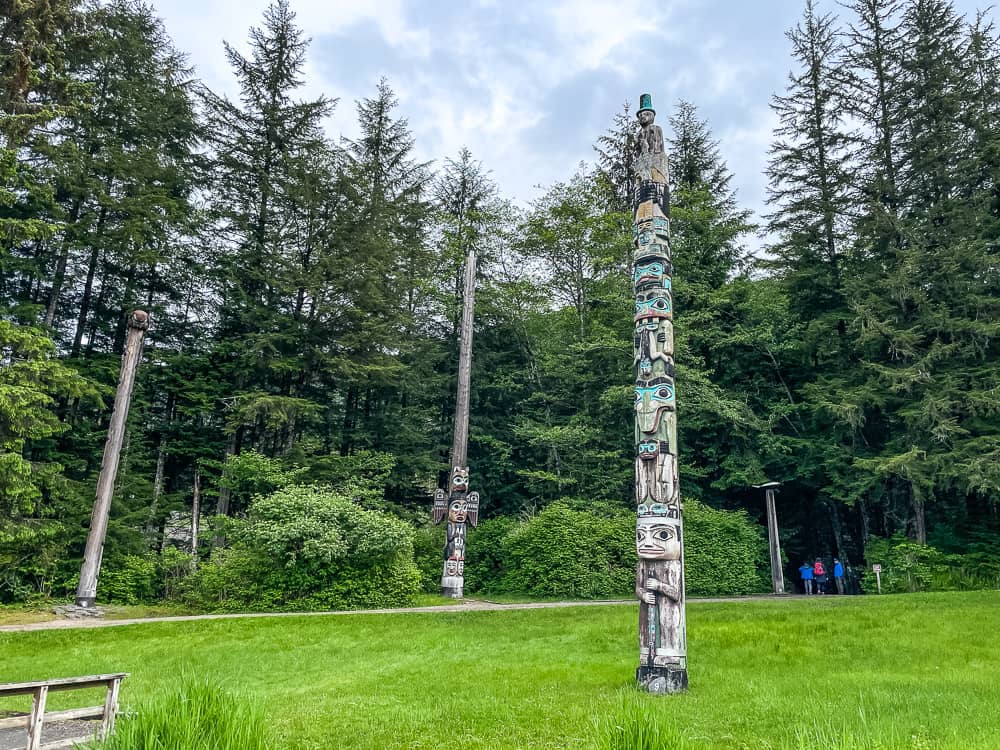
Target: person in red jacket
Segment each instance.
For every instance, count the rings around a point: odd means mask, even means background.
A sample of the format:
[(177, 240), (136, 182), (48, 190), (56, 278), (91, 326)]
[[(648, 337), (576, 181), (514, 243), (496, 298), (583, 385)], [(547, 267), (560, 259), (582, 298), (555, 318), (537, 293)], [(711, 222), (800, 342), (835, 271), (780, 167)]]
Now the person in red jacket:
[(817, 558), (813, 566), (813, 572), (815, 580), (817, 592), (819, 594), (825, 594), (825, 588), (827, 580), (827, 575), (822, 560)]

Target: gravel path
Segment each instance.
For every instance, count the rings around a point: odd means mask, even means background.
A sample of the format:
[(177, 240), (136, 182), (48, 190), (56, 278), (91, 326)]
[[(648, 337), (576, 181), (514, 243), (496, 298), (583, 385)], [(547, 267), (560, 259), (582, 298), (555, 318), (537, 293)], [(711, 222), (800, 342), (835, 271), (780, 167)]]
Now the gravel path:
[[(0, 632), (28, 632), (48, 630), (99, 628), (162, 622), (179, 622), (230, 619), (292, 617), (319, 617), (381, 614), (446, 613), (477, 611), (495, 611), (600, 606), (618, 606), (633, 605), (637, 603), (635, 599), (621, 600), (542, 602), (506, 604), (480, 600), (466, 599), (461, 604), (419, 607), (317, 612), (213, 614), (126, 619), (103, 619), (81, 620), (62, 619), (28, 624), (0, 626)], [(750, 597), (689, 599), (688, 604), (707, 602), (732, 602), (800, 599), (806, 597), (793, 595), (777, 597), (772, 595)]]
[[(98, 729), (100, 722), (94, 721), (68, 721), (49, 724), (43, 724), (42, 740), (43, 746), (47, 743), (65, 739), (78, 738), (92, 738)], [(26, 729), (6, 729), (0, 731), (0, 750), (23, 750), (26, 744)], [(80, 739), (81, 743), (86, 742), (88, 739)]]

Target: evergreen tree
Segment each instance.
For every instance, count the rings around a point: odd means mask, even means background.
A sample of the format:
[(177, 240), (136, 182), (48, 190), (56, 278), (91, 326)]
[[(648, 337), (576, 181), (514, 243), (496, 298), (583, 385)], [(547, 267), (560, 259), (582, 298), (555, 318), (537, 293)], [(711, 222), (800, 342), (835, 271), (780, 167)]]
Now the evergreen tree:
[(52, 192), (43, 175), (44, 161), (37, 151), (49, 140), (44, 128), (54, 118), (81, 103), (82, 92), (70, 84), (65, 72), (65, 53), (76, 33), (79, 3), (74, 0), (59, 0), (45, 3), (8, 3), (0, 17), (0, 175), (0, 288), (6, 306), (17, 318), (33, 320), (39, 293), (37, 259), (44, 251), (45, 242), (57, 231)]
[(612, 192), (612, 210), (630, 215), (632, 208), (634, 173), (635, 145), (637, 129), (635, 117), (631, 112), (629, 103), (625, 102), (622, 111), (616, 114), (612, 125), (605, 135), (601, 136), (594, 148), (597, 153), (599, 174)]
[(964, 515), (967, 495), (994, 499), (999, 488), (995, 473), (982, 462), (996, 456), (1000, 438), (990, 395), (997, 388), (997, 322), (1000, 318), (995, 254), (976, 229), (984, 224), (986, 201), (973, 201), (967, 188), (974, 138), (962, 115), (984, 81), (971, 76), (961, 18), (945, 0), (915, 0), (905, 9), (901, 29), (908, 51), (901, 59), (901, 121), (899, 189), (901, 202), (900, 241), (881, 273), (865, 278), (857, 288), (861, 353), (868, 376), (859, 388), (868, 393), (872, 416), (865, 427), (875, 451), (856, 465), (878, 478), (892, 507), (911, 507), (909, 530), (920, 543), (927, 540), (926, 506), (950, 495)]
[(406, 370), (395, 353), (406, 345), (406, 333), (412, 326), (410, 302), (426, 275), (429, 259), (425, 249), (430, 216), (429, 165), (413, 158), (414, 141), (406, 119), (393, 116), (398, 103), (388, 83), (383, 78), (374, 96), (360, 101), (357, 106), (361, 137), (345, 143), (346, 161), (343, 175), (348, 205), (340, 231), (346, 255), (341, 282), (347, 303), (342, 350), (351, 363), (343, 369), (344, 395), (341, 453), (348, 454), (362, 448), (382, 449), (395, 427), (389, 414), (399, 406), (399, 383)]
[[(835, 74), (842, 51), (833, 16), (817, 14), (813, 0), (808, 0), (802, 21), (787, 34), (798, 70), (790, 75), (787, 93), (773, 97), (772, 107), (779, 118), (767, 173), (770, 180), (769, 202), (777, 208), (770, 218), (770, 229), (779, 239), (771, 250), (777, 258), (772, 265), (781, 273), (801, 316), (814, 319), (815, 348), (821, 348), (834, 332), (843, 333), (845, 300), (843, 294), (845, 217), (847, 210), (847, 154), (844, 134), (840, 128), (842, 116), (838, 94), (840, 83)], [(812, 317), (813, 310), (828, 311), (823, 317)], [(812, 311), (800, 306), (807, 301)]]
[[(321, 276), (329, 270), (319, 259), (332, 220), (329, 187), (335, 183), (335, 156), (323, 139), (322, 122), (334, 104), (328, 100), (298, 101), (292, 97), (301, 84), (308, 44), (286, 0), (278, 0), (265, 11), (263, 27), (250, 30), (250, 54), (247, 58), (228, 43), (225, 50), (240, 87), (240, 103), (204, 90), (207, 141), (212, 149), (210, 164), (211, 212), (216, 236), (218, 259), (215, 270), (223, 300), (214, 357), (234, 385), (228, 397), (227, 430), (231, 434), (226, 454), (238, 454), (246, 443), (271, 454), (289, 451), (305, 420), (319, 412), (318, 404), (299, 395), (322, 356), (316, 349), (315, 330), (307, 331), (306, 317), (315, 320), (324, 292), (311, 283), (313, 272)], [(219, 496), (219, 512), (228, 513), (228, 494), (224, 487)]]
[(64, 333), (72, 356), (85, 353), (122, 350), (128, 313), (138, 305), (146, 306), (158, 318), (180, 298), (174, 279), (183, 273), (184, 258), (178, 251), (184, 236), (193, 232), (194, 150), (197, 135), (189, 70), (182, 55), (175, 50), (151, 8), (133, 0), (117, 0), (88, 8), (84, 18), (90, 35), (67, 65), (72, 79), (94, 93), (91, 105), (58, 122), (56, 141), (48, 154), (56, 194), (65, 226), (48, 253), (43, 271), (47, 280), (45, 323)]

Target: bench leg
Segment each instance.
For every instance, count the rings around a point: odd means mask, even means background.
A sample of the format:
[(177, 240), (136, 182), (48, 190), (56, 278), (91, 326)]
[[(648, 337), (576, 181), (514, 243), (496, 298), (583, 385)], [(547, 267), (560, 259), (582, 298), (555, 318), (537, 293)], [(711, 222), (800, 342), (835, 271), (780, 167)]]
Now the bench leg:
[(100, 732), (100, 738), (104, 739), (108, 737), (113, 733), (118, 709), (118, 700), (120, 684), (120, 679), (114, 679), (108, 684), (102, 726)]
[(28, 727), (28, 742), (26, 750), (38, 750), (41, 746), (41, 740), (48, 690), (48, 686), (42, 686), (35, 690), (33, 704)]

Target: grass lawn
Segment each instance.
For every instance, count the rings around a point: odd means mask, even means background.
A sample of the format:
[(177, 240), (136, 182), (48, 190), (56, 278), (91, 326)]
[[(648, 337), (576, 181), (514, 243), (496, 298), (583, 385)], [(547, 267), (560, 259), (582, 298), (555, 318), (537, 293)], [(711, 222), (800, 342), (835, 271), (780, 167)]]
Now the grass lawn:
[[(0, 682), (129, 670), (121, 701), (126, 705), (176, 681), (184, 673), (210, 674), (233, 688), (257, 694), (287, 748), (595, 748), (615, 724), (658, 723), (667, 749), (994, 750), (1000, 747), (1000, 592), (946, 594), (690, 604), (688, 624), (691, 691), (684, 696), (654, 697), (631, 689), (637, 656), (635, 607), (617, 606), (539, 610), (158, 623), (104, 629), (0, 634)], [(53, 709), (69, 705), (66, 693), (50, 696)]]

